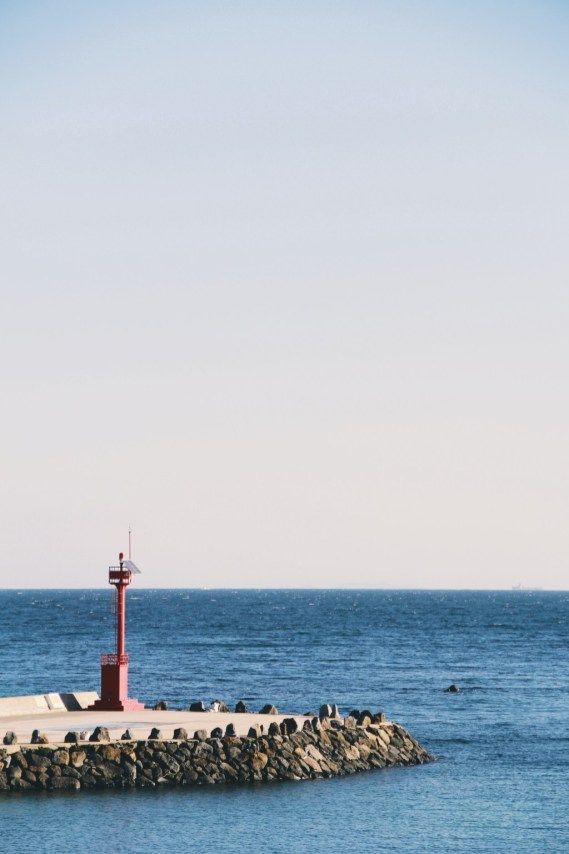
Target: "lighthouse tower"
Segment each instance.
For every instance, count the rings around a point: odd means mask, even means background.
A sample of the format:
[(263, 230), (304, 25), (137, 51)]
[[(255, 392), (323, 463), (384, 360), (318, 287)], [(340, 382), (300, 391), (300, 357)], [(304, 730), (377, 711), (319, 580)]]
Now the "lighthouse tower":
[(88, 709), (93, 710), (126, 711), (143, 709), (144, 705), (135, 699), (128, 698), (128, 673), (129, 657), (126, 651), (125, 625), (126, 605), (126, 589), (131, 582), (133, 574), (137, 574), (141, 572), (132, 561), (124, 558), (122, 551), (119, 555), (119, 566), (109, 566), (109, 583), (116, 588), (116, 653), (106, 653), (101, 656), (101, 691), (100, 698)]

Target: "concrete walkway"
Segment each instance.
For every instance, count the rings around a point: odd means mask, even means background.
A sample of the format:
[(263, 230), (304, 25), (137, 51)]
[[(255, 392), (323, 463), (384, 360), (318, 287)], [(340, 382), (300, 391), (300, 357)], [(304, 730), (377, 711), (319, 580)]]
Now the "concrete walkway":
[(32, 731), (36, 729), (47, 734), (50, 743), (62, 742), (67, 731), (87, 731), (89, 736), (96, 726), (106, 726), (112, 739), (118, 739), (127, 728), (131, 730), (136, 739), (146, 739), (153, 727), (159, 728), (166, 739), (171, 738), (176, 727), (184, 727), (191, 738), (197, 729), (206, 729), (209, 734), (214, 727), (221, 727), (224, 732), (229, 722), (234, 724), (237, 735), (243, 736), (247, 734), (250, 727), (256, 724), (263, 724), (266, 733), (271, 722), (279, 723), (286, 717), (294, 717), (301, 728), (307, 718), (303, 716), (282, 714), (278, 715), (264, 715), (252, 713), (227, 713), (175, 711), (155, 711), (146, 709), (141, 711), (127, 712), (57, 711), (32, 714), (0, 715), (0, 745), (6, 731), (15, 731), (19, 743), (29, 743)]

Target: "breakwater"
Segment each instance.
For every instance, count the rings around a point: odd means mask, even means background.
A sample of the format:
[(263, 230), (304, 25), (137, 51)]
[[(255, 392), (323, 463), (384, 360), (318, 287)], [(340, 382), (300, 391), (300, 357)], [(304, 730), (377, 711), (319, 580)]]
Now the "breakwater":
[(0, 748), (0, 791), (69, 790), (111, 788), (243, 784), (281, 780), (295, 781), (339, 776), (381, 768), (422, 764), (433, 758), (401, 724), (374, 719), (365, 713), (357, 718), (307, 718), (301, 729), (294, 717), (270, 724), (265, 734), (260, 726), (250, 728), (247, 736), (237, 736), (219, 731), (198, 730), (190, 738), (185, 730), (177, 729), (169, 739), (155, 728), (145, 740), (129, 740), (126, 732), (121, 740), (110, 741), (105, 727), (97, 727), (88, 741), (78, 741), (76, 733), (69, 733), (69, 742), (62, 744), (37, 743), (26, 745), (13, 743)]

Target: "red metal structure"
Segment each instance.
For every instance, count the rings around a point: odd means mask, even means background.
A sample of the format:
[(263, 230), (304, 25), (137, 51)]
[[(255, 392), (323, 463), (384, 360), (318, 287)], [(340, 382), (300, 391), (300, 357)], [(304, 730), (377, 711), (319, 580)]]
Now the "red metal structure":
[(137, 700), (128, 697), (128, 672), (129, 658), (126, 652), (125, 638), (126, 588), (131, 582), (133, 573), (140, 572), (131, 560), (125, 560), (122, 551), (119, 555), (119, 566), (109, 566), (109, 584), (115, 586), (116, 592), (116, 653), (106, 653), (101, 656), (101, 691), (100, 698), (88, 709), (93, 710), (126, 711), (143, 709), (144, 705)]

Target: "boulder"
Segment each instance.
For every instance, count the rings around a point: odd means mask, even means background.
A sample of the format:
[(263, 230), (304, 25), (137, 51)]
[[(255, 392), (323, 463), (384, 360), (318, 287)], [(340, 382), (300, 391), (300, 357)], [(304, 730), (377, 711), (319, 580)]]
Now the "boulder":
[(238, 713), (247, 713), (248, 709), (245, 703), (241, 700), (239, 701), (238, 701), (235, 707), (235, 712)]
[(231, 712), (227, 704), (223, 701), (219, 699), (215, 699), (212, 701), (212, 705), (216, 703), (218, 707), (218, 711), (221, 713), (227, 713)]
[(460, 687), (456, 684), (453, 683), (445, 689), (444, 689), (446, 693), (457, 693), (461, 691)]
[(97, 726), (89, 737), (89, 742), (106, 742), (110, 741), (109, 730), (105, 727)]
[(281, 732), (279, 724), (275, 722), (271, 722), (268, 729), (268, 735), (273, 737), (281, 734)]
[(207, 711), (207, 710), (203, 702), (204, 701), (195, 701), (190, 704), (189, 709), (190, 712), (203, 712)]
[(3, 743), (6, 745), (16, 744), (18, 740), (15, 732), (11, 731), (7, 731), (3, 739)]
[(180, 727), (175, 729), (174, 728), (173, 737), (176, 740), (188, 740), (188, 734), (186, 728)]
[(328, 704), (325, 704), (320, 707), (319, 714), (320, 719), (328, 718), (332, 717), (332, 706)]
[(261, 709), (259, 713), (261, 714), (270, 715), (276, 715), (278, 714), (278, 710), (274, 705), (270, 704), (265, 704)]
[(357, 725), (362, 727), (366, 727), (372, 724), (372, 713), (366, 710), (360, 712), (360, 714), (357, 719)]
[(262, 736), (263, 730), (262, 725), (257, 724), (249, 728), (248, 735), (249, 738), (258, 738)]
[(340, 713), (337, 705), (333, 704), (331, 707), (332, 711), (331, 717), (334, 718), (340, 718)]
[(297, 722), (295, 718), (285, 718), (281, 724), (281, 732), (286, 735), (292, 734), (298, 731), (299, 727)]
[(386, 722), (387, 718), (385, 714), (381, 711), (379, 711), (373, 716), (372, 721), (374, 723), (382, 723)]
[(134, 740), (134, 737), (132, 732), (130, 729), (126, 729), (121, 736), (121, 740)]
[(208, 734), (207, 730), (203, 729), (200, 729), (195, 731), (194, 735), (194, 739), (200, 741), (204, 741), (208, 738)]
[(311, 721), (313, 731), (317, 733), (321, 731), (322, 728), (320, 720), (318, 717), (314, 716)]
[(221, 739), (223, 736), (223, 731), (221, 727), (214, 727), (216, 728), (212, 729), (210, 737), (213, 738), (217, 739)]
[(76, 731), (68, 731), (64, 737), (64, 743), (79, 743), (79, 733)]
[(150, 741), (151, 740), (162, 740), (163, 738), (161, 731), (157, 728), (156, 727), (152, 728), (150, 733), (148, 737)]
[(153, 710), (158, 710), (165, 711), (168, 709), (168, 705), (166, 701), (164, 699), (160, 699), (153, 707)]
[(236, 736), (236, 732), (235, 727), (233, 723), (229, 723), (226, 728), (225, 733), (225, 737), (234, 737)]
[(48, 736), (44, 733), (40, 732), (40, 731), (36, 729), (32, 732), (31, 741), (32, 744), (47, 744), (49, 741)]

